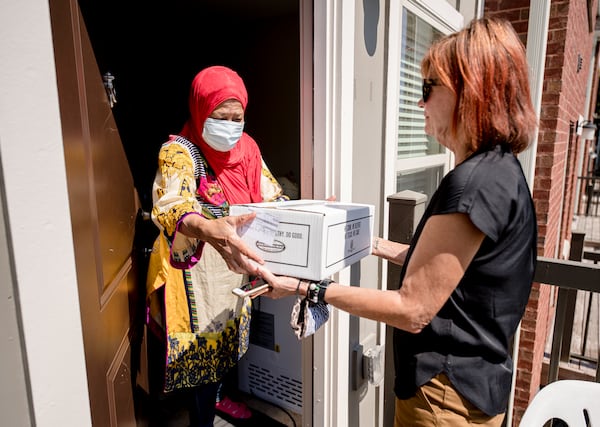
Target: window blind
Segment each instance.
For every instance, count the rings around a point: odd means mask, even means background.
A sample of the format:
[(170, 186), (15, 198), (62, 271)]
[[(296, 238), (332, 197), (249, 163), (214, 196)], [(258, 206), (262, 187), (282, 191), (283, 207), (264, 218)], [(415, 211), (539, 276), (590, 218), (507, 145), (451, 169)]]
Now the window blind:
[(406, 11), (403, 15), (399, 92), (399, 104), (397, 127), (398, 143), (397, 155), (399, 159), (437, 154), (441, 153), (443, 149), (435, 140), (424, 133), (424, 119), (423, 110), (417, 104), (422, 94), (422, 79), (420, 71), (420, 64), (429, 46), (441, 33), (412, 13)]

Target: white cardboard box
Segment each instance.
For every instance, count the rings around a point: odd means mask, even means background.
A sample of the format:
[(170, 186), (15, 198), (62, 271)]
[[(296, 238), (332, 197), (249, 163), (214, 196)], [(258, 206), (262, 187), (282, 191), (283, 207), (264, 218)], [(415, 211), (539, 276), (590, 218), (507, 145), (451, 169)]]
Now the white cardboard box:
[(360, 260), (370, 254), (373, 233), (374, 213), (374, 205), (313, 200), (294, 200), (283, 202), (272, 202), (236, 205), (230, 206), (230, 215), (239, 215), (253, 211), (257, 212), (257, 216), (249, 226), (237, 231), (244, 241), (265, 260), (265, 266), (274, 273), (312, 280), (321, 280)]

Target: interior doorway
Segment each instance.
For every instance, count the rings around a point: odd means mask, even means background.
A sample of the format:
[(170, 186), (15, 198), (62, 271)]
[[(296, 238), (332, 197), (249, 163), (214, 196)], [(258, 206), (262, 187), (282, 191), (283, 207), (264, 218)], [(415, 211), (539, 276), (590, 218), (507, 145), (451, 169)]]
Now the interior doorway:
[(150, 191), (156, 167), (158, 150), (171, 134), (179, 132), (188, 115), (187, 100), (190, 83), (197, 72), (209, 65), (225, 65), (237, 71), (245, 81), (249, 95), (245, 129), (259, 144), (266, 162), (276, 177), (287, 176), (297, 181), (300, 174), (300, 31), (299, 0), (227, 0), (174, 0), (167, 2), (120, 2), (116, 0), (79, 0), (80, 5), (101, 73), (112, 73), (116, 96), (113, 111), (132, 171), (142, 205), (146, 210), (151, 207)]

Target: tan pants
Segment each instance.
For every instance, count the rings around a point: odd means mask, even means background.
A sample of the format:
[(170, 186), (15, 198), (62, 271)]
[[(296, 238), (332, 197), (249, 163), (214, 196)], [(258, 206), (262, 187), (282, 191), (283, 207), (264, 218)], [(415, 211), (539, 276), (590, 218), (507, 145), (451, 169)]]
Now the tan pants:
[(419, 389), (414, 397), (406, 400), (395, 399), (395, 414), (394, 427), (442, 427), (471, 426), (500, 427), (506, 414), (501, 414), (490, 417), (459, 395), (450, 382), (446, 375), (440, 374)]

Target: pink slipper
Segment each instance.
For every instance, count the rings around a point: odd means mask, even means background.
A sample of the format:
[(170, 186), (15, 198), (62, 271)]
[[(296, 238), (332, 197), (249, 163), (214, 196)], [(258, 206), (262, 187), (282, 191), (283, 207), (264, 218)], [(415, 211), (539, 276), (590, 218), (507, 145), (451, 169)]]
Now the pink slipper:
[(235, 402), (228, 398), (229, 397), (224, 397), (222, 400), (216, 403), (215, 408), (219, 411), (224, 413), (235, 419), (247, 419), (251, 417), (252, 413), (245, 403), (241, 402)]

